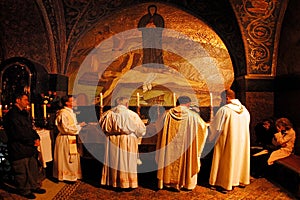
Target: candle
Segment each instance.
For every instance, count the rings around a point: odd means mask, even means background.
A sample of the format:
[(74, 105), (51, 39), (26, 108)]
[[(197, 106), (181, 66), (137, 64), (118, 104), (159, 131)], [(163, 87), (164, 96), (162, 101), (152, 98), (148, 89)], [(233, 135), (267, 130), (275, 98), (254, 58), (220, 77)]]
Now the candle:
[(104, 94), (100, 93), (100, 107), (104, 106), (103, 105), (103, 95)]
[(45, 120), (47, 117), (46, 104), (43, 104), (43, 114)]
[(210, 113), (210, 121), (212, 121), (213, 117), (213, 97), (211, 91), (210, 94), (210, 104), (211, 108)]
[(35, 118), (34, 111), (34, 104), (32, 102), (31, 107), (31, 113), (33, 120)]
[(0, 117), (2, 117), (2, 105), (0, 105)]
[(176, 95), (177, 94), (173, 93), (173, 106), (176, 107)]
[(210, 106), (213, 107), (213, 97), (211, 91), (210, 94)]
[(137, 107), (141, 106), (140, 105), (140, 97), (138, 92), (137, 94)]

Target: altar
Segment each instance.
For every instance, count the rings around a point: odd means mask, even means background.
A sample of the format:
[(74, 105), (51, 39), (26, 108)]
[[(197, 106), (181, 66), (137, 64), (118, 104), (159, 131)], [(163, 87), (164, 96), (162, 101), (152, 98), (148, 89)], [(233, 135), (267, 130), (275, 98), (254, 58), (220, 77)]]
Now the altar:
[[(98, 121), (100, 113), (99, 110), (100, 110), (99, 106), (91, 105), (93, 106), (79, 106), (77, 112), (79, 113), (77, 116), (79, 122), (84, 121), (89, 124), (82, 128), (79, 134), (78, 141), (78, 146), (80, 154), (83, 158), (95, 159), (95, 158), (101, 161), (103, 158), (104, 152), (104, 148), (106, 137), (100, 127)], [(146, 133), (143, 137), (139, 146), (139, 151), (141, 154), (141, 157), (143, 153), (155, 152), (156, 150), (157, 133), (161, 130), (162, 127), (158, 127), (156, 122), (161, 114), (172, 107), (160, 106), (155, 105), (153, 106), (144, 106), (140, 107), (139, 113), (143, 121), (146, 126)], [(209, 121), (210, 117), (211, 109), (210, 107), (200, 107), (200, 115), (205, 121)], [(137, 112), (137, 107), (129, 106), (129, 109)], [(105, 111), (110, 109), (110, 106), (106, 106), (102, 108)]]
[(95, 159), (102, 160), (104, 155), (104, 148), (106, 137), (99, 125), (98, 122), (89, 122), (86, 126), (82, 127), (79, 133), (78, 140), (78, 150), (81, 157), (89, 159)]

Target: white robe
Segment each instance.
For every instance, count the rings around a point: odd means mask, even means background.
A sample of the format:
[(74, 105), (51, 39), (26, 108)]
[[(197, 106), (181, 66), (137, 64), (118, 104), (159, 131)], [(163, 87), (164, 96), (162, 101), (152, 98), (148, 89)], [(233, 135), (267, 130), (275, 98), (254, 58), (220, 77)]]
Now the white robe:
[(209, 182), (210, 185), (219, 186), (227, 190), (232, 190), (232, 186), (237, 186), (241, 184), (246, 185), (250, 183), (250, 133), (249, 129), (250, 119), (250, 115), (247, 109), (242, 105), (238, 99), (233, 99), (230, 103), (220, 108), (216, 114), (210, 126), (211, 132), (209, 138), (211, 140), (216, 140), (216, 145), (215, 143)]
[(80, 161), (80, 156), (77, 150), (76, 139), (76, 135), (78, 135), (81, 128), (77, 121), (76, 116), (72, 109), (65, 107), (58, 111), (55, 123), (59, 131), (59, 133), (56, 138), (54, 152), (53, 173), (53, 177), (58, 179), (60, 181), (66, 180), (69, 181), (75, 181), (82, 178), (82, 175)]
[(138, 114), (130, 110), (126, 107), (122, 105), (118, 105), (118, 106), (104, 113), (101, 117), (99, 121), (100, 125), (102, 129), (106, 135), (105, 154), (102, 172), (101, 185), (109, 185), (114, 187), (129, 188), (138, 188), (137, 171), (138, 147), (139, 139), (137, 139), (141, 137), (146, 133), (146, 128), (144, 124), (138, 115)]

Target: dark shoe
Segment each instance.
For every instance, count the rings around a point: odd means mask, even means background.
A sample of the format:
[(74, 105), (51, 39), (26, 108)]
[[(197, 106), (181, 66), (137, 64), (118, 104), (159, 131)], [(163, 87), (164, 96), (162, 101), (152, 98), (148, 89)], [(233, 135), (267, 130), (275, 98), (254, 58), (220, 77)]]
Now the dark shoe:
[(20, 195), (28, 199), (36, 199), (36, 197), (33, 193), (30, 193), (26, 194), (22, 194)]
[(228, 190), (216, 190), (219, 192), (223, 194), (227, 194), (228, 192)]
[(184, 187), (180, 189), (183, 191), (192, 191), (192, 189), (184, 188)]
[(74, 184), (78, 181), (70, 181), (64, 180), (64, 183), (69, 184)]
[(137, 188), (122, 188), (122, 191), (126, 192), (130, 192), (136, 189)]
[(226, 194), (230, 191), (228, 190), (227, 190), (221, 187), (218, 187), (215, 189), (219, 192), (223, 194)]
[(166, 190), (173, 192), (180, 192), (180, 189), (173, 187), (166, 187)]
[(37, 189), (32, 190), (33, 193), (42, 194), (46, 193), (46, 190), (41, 188), (37, 188)]
[(212, 190), (216, 190), (217, 189), (216, 186), (211, 185), (208, 187)]

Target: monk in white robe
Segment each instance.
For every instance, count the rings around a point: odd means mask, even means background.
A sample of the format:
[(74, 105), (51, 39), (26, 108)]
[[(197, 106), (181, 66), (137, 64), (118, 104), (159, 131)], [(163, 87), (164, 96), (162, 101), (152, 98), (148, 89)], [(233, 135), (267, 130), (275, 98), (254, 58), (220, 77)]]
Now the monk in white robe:
[(242, 105), (238, 99), (235, 99), (235, 93), (231, 90), (226, 90), (226, 104), (219, 109), (210, 125), (210, 130), (209, 141), (217, 140), (214, 149), (212, 163), (209, 181), (209, 184), (213, 186), (218, 186), (222, 188), (222, 192), (226, 193), (228, 190), (232, 190), (232, 186), (239, 186), (243, 187), (250, 183), (250, 133), (249, 129), (250, 121), (250, 115), (246, 107)]
[(197, 176), (200, 169), (200, 159), (207, 135), (207, 124), (199, 115), (199, 114), (189, 109), (191, 100), (188, 96), (183, 96), (178, 98), (178, 102), (180, 105), (169, 110), (166, 114), (163, 121), (164, 125), (162, 132), (158, 134), (158, 137), (156, 150), (156, 159), (158, 166), (157, 179), (158, 177), (158, 188), (161, 189), (165, 186), (174, 188), (177, 190), (184, 188), (190, 190), (194, 189), (197, 184)]
[(138, 158), (138, 146), (139, 140), (146, 132), (146, 128), (144, 124), (138, 115), (138, 114), (128, 109), (129, 99), (124, 97), (119, 97), (116, 101), (117, 106), (106, 112), (102, 115), (99, 121), (100, 125), (102, 129), (106, 135), (105, 154), (102, 172), (101, 184), (115, 187), (126, 188), (137, 188), (138, 186), (137, 168)]
[(73, 182), (77, 180), (82, 178), (82, 175), (80, 163), (80, 156), (77, 149), (76, 137), (81, 129), (81, 127), (86, 125), (85, 121), (79, 124), (77, 123), (76, 115), (73, 111), (72, 107), (76, 105), (75, 99), (70, 95), (62, 98), (62, 103), (64, 106), (64, 108), (58, 111), (55, 123), (59, 131), (59, 133), (56, 138), (55, 146), (54, 151), (53, 176), (53, 177), (58, 179), (60, 181), (69, 181)]

